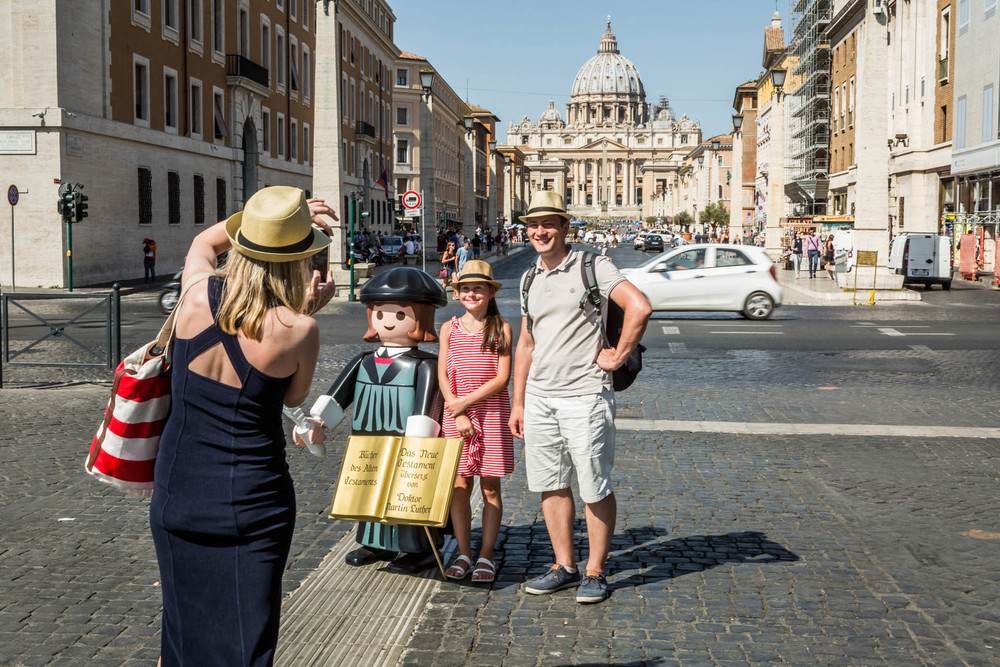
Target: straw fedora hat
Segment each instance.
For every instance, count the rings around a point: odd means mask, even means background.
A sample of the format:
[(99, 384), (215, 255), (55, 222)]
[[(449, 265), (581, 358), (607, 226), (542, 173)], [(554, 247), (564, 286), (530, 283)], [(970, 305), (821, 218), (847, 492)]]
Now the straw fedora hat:
[(330, 244), (331, 239), (320, 230), (312, 227), (311, 217), (304, 192), (299, 188), (284, 186), (271, 186), (258, 191), (249, 198), (243, 210), (234, 214), (226, 221), (226, 231), (235, 250), (245, 256), (255, 259), (273, 262), (287, 262), (306, 258), (319, 252)]
[(552, 215), (557, 215), (562, 217), (566, 220), (570, 220), (572, 216), (566, 211), (566, 207), (562, 196), (553, 191), (547, 190), (533, 192), (531, 199), (529, 208), (526, 214), (519, 216), (522, 220), (526, 219), (537, 218)]
[(459, 284), (479, 282), (489, 284), (498, 290), (502, 287), (502, 283), (494, 280), (492, 269), (490, 264), (484, 261), (478, 260), (467, 261), (457, 279), (452, 282), (453, 287), (457, 291)]

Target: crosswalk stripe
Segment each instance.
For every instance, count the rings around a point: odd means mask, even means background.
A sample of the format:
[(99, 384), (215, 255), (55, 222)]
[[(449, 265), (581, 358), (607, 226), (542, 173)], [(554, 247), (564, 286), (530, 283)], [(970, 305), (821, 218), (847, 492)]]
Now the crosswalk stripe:
[(1000, 428), (980, 427), (904, 425), (788, 423), (752, 422), (696, 421), (623, 418), (616, 420), (616, 427), (621, 430), (690, 432), (697, 433), (722, 433), (756, 435), (823, 435), (881, 437), (949, 438), (1000, 438)]
[(662, 326), (661, 329), (663, 334), (668, 335), (679, 335), (679, 327), (675, 326)]

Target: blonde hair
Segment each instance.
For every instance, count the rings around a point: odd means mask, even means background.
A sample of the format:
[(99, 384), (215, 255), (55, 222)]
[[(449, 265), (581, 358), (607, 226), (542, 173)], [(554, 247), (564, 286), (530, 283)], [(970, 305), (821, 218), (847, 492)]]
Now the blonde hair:
[(242, 331), (247, 338), (261, 341), (264, 319), (268, 310), (282, 304), (297, 313), (303, 313), (307, 295), (308, 269), (310, 258), (286, 262), (272, 262), (251, 258), (234, 251), (230, 255), (221, 273), (226, 278), (225, 287), (216, 317), (217, 323), (224, 332), (232, 334)]

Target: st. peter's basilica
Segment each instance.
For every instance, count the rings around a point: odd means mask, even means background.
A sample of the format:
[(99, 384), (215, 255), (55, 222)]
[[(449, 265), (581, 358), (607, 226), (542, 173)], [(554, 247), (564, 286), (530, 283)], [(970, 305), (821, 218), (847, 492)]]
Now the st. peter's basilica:
[(701, 142), (701, 124), (683, 115), (677, 120), (664, 97), (654, 108), (647, 102), (645, 89), (639, 71), (631, 61), (621, 55), (609, 18), (598, 52), (581, 67), (573, 83), (565, 122), (551, 100), (536, 125), (525, 116), (519, 123), (510, 123), (506, 143), (518, 147), (525, 155), (525, 166), (531, 174), (531, 189), (551, 189), (564, 194), (570, 214), (579, 219), (633, 219), (650, 215), (650, 197), (660, 189), (665, 189), (669, 179), (680, 169), (685, 155)]

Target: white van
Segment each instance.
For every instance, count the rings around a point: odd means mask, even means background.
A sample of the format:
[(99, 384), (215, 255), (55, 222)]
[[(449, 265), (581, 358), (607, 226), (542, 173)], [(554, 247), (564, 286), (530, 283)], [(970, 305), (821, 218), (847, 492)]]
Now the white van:
[(922, 284), (928, 287), (936, 283), (946, 290), (950, 289), (952, 280), (953, 262), (950, 237), (927, 234), (901, 234), (892, 239), (889, 250), (888, 268), (899, 275), (904, 275), (903, 284)]
[(838, 272), (848, 272), (854, 269), (856, 261), (854, 231), (853, 229), (839, 229), (833, 232), (834, 248), (834, 263)]

